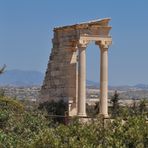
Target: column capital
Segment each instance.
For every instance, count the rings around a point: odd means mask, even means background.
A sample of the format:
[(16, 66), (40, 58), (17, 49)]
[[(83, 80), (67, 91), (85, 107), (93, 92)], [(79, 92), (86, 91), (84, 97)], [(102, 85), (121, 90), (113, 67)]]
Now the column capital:
[(88, 40), (84, 40), (80, 39), (78, 42), (77, 46), (79, 47), (77, 48), (86, 48), (89, 42)]
[(100, 49), (105, 49), (106, 48), (107, 50), (112, 43), (112, 40), (111, 39), (109, 40), (103, 40), (97, 41), (94, 43), (100, 47)]

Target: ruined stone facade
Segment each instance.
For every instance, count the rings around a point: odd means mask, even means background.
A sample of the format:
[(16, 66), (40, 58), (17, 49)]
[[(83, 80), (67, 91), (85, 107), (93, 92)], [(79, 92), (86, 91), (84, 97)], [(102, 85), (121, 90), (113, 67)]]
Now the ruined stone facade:
[[(49, 61), (43, 84), (41, 91), (41, 102), (53, 100), (59, 101), (58, 100), (62, 99), (69, 103), (69, 116), (76, 115), (85, 115), (85, 108), (86, 92), (85, 88), (86, 88), (85, 57), (85, 51), (87, 46), (90, 41), (94, 41), (99, 46), (102, 51), (106, 50), (111, 43), (111, 37), (109, 36), (109, 32), (111, 28), (108, 24), (110, 19), (106, 18), (108, 19), (96, 20), (68, 26), (54, 28), (54, 36), (52, 40), (53, 46), (49, 60)], [(108, 84), (108, 80), (104, 80), (108, 77), (106, 77), (103, 81), (100, 79), (103, 85), (102, 88), (103, 97), (106, 99), (107, 92), (106, 88)], [(104, 54), (102, 57), (106, 55)], [(103, 58), (104, 59), (107, 57)]]

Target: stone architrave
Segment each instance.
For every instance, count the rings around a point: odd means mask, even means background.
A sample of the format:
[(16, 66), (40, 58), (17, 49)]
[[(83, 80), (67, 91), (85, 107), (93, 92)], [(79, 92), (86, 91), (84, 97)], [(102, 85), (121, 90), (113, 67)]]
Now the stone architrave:
[(46, 72), (44, 81), (41, 90), (41, 96), (39, 101), (42, 102), (54, 100), (57, 101), (62, 99), (68, 103), (67, 109), (70, 117), (76, 115), (82, 116), (86, 116), (86, 58), (86, 49), (87, 45), (90, 41), (94, 41), (100, 48), (101, 53), (100, 66), (100, 112), (104, 117), (108, 116), (107, 104), (108, 94), (108, 48), (112, 41), (112, 37), (108, 34), (111, 28), (108, 24), (110, 20), (108, 17), (104, 19), (100, 19), (68, 26), (54, 28), (54, 36), (52, 40), (53, 45)]

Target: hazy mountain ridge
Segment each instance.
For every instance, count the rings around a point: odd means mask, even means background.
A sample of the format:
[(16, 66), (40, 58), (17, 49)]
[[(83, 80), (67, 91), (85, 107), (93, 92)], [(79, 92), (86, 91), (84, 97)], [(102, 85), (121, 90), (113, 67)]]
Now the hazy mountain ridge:
[[(0, 77), (0, 86), (17, 86), (15, 87), (24, 86), (41, 86), (43, 82), (44, 78), (44, 74), (38, 71), (31, 71), (15, 70), (7, 70), (9, 71), (5, 71)], [(136, 84), (138, 85), (131, 86), (127, 85), (115, 86), (110, 86), (109, 84), (109, 89), (112, 90), (121, 90), (125, 91), (130, 90), (148, 90), (148, 85), (146, 84)], [(98, 82), (94, 82), (89, 80), (87, 80), (87, 87), (90, 88), (96, 88), (98, 89), (100, 85)]]
[(44, 77), (44, 74), (40, 73), (42, 72), (35, 71), (31, 71), (15, 70), (8, 70), (10, 71), (5, 71), (0, 77), (0, 86), (8, 86), (6, 85), (11, 86), (30, 86), (41, 85), (43, 81)]
[[(40, 72), (36, 71), (31, 71), (13, 70), (8, 70), (10, 71), (6, 71), (1, 75), (0, 76), (0, 88), (5, 89), (7, 95), (10, 96), (15, 95), (19, 98), (21, 98), (21, 99), (25, 97), (34, 98), (38, 95), (38, 90), (37, 92), (35, 88), (36, 88), (40, 90), (40, 86), (42, 85), (44, 77), (44, 74)], [(148, 98), (148, 85), (144, 84), (136, 84), (138, 85), (130, 86), (126, 85), (118, 86), (109, 86), (109, 95), (111, 96), (113, 95), (115, 90), (117, 90), (120, 95), (120, 98), (125, 99), (129, 99)], [(88, 90), (86, 91), (90, 90), (97, 91), (97, 95), (99, 92), (99, 88), (100, 84), (98, 82), (94, 82), (89, 80), (86, 81)], [(23, 87), (23, 91), (22, 88), (19, 87)], [(95, 92), (91, 92), (92, 94)], [(25, 89), (28, 88), (30, 89)]]

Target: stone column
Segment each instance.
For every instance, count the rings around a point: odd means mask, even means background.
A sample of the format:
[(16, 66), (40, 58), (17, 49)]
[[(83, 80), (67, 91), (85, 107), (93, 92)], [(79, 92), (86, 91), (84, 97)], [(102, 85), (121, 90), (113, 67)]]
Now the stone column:
[(78, 116), (86, 116), (86, 44), (80, 44), (79, 42), (78, 47), (79, 58), (78, 65)]
[(110, 42), (100, 41), (95, 43), (98, 44), (100, 48), (100, 110), (99, 112), (101, 116), (102, 114), (105, 118), (108, 117), (108, 48), (110, 44)]

